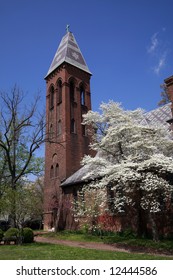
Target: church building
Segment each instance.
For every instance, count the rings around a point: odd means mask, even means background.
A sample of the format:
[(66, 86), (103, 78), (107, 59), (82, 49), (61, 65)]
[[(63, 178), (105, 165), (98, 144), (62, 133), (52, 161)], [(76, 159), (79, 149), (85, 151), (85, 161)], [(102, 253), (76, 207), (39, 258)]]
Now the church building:
[[(90, 85), (91, 73), (87, 65), (80, 49), (72, 32), (69, 31), (69, 27), (67, 25), (67, 32), (61, 41), (45, 78), (47, 87), (46, 92), (46, 129), (45, 158), (45, 177), (44, 200), (44, 229), (48, 230), (52, 228), (63, 229), (75, 229), (77, 226), (73, 218), (71, 207), (71, 202), (77, 198), (78, 189), (82, 187), (87, 181), (83, 179), (88, 170), (88, 166), (81, 167), (80, 163), (85, 154), (94, 156), (94, 152), (90, 150), (91, 135), (88, 135), (88, 130), (82, 123), (82, 116), (91, 109), (91, 98)], [(173, 125), (173, 108), (169, 104), (165, 105), (145, 114), (145, 119), (147, 123), (167, 123)], [(173, 75), (164, 81), (167, 88), (170, 101), (173, 105)]]
[[(70, 32), (67, 25), (67, 32), (61, 41), (45, 78), (47, 87), (46, 92), (46, 130), (45, 159), (45, 179), (44, 202), (44, 228), (49, 229), (55, 226), (55, 220), (59, 223), (56, 226), (64, 228), (65, 221), (63, 220), (62, 213), (63, 194), (60, 186), (62, 182), (77, 171), (80, 167), (80, 163), (84, 155), (92, 154), (89, 148), (90, 137), (87, 133), (86, 125), (82, 125), (82, 115), (91, 110), (91, 103), (90, 82), (91, 74), (80, 49), (72, 32)], [(75, 195), (75, 190), (72, 190), (74, 197)]]

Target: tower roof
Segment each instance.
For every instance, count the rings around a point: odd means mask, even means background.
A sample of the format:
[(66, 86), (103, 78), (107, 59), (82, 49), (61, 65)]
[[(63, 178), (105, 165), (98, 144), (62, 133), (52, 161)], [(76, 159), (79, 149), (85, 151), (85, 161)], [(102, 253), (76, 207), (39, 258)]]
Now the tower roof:
[(66, 62), (74, 66), (79, 68), (88, 73), (91, 74), (78, 45), (73, 34), (73, 33), (68, 31), (66, 35), (63, 37), (57, 50), (54, 57), (50, 67), (46, 76), (46, 77), (51, 73), (59, 66), (64, 62)]

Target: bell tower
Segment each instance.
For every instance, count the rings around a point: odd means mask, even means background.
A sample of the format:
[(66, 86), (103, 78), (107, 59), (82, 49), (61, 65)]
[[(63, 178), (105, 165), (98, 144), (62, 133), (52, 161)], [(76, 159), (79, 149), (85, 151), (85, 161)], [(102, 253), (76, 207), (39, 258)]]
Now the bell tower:
[(60, 184), (80, 168), (80, 164), (81, 160), (85, 154), (90, 154), (89, 144), (90, 142), (90, 138), (87, 134), (86, 127), (80, 123), (82, 123), (82, 115), (91, 109), (91, 105), (90, 82), (91, 74), (72, 32), (69, 31), (69, 26), (67, 26), (67, 32), (62, 39), (53, 59), (51, 65), (45, 78), (46, 82), (46, 133), (45, 156), (45, 179), (44, 202), (44, 227), (46, 230), (55, 226), (55, 216), (61, 207), (60, 202), (61, 191)]

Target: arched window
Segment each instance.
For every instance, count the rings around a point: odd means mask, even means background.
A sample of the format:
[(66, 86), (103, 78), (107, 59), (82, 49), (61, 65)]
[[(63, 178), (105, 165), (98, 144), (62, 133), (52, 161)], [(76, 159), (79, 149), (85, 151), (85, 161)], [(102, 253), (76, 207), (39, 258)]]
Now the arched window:
[(53, 136), (53, 124), (51, 124), (49, 128), (49, 139), (52, 140)]
[(73, 102), (75, 101), (74, 94), (74, 83), (72, 80), (70, 83), (70, 101)]
[(57, 90), (58, 88), (57, 95), (57, 103), (61, 103), (62, 101), (62, 81), (60, 80), (58, 80), (57, 85)]
[(80, 89), (80, 97), (81, 105), (85, 105), (85, 92), (83, 86), (81, 86)]
[(86, 125), (82, 125), (82, 134), (83, 136), (87, 136), (87, 130)]
[(60, 135), (62, 132), (62, 125), (61, 120), (58, 121), (57, 130), (57, 135)]
[(52, 179), (54, 176), (54, 169), (52, 164), (50, 171), (50, 178)]
[(57, 162), (58, 158), (56, 152), (54, 155), (53, 153), (52, 160), (54, 166)]
[(71, 119), (71, 133), (76, 133), (76, 127), (75, 120), (73, 119)]
[(55, 177), (58, 177), (59, 175), (59, 167), (58, 162), (55, 166)]
[(50, 91), (50, 101), (49, 106), (50, 110), (53, 109), (54, 105), (54, 88), (55, 87), (51, 86)]

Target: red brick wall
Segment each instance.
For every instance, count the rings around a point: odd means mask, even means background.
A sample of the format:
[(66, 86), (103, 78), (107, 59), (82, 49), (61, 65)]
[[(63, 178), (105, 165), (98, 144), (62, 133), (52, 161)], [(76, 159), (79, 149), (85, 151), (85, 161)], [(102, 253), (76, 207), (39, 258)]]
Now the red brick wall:
[[(50, 141), (47, 141), (45, 145), (45, 180), (44, 203), (44, 213), (45, 211), (44, 227), (48, 229), (53, 222), (51, 220), (53, 216), (52, 212), (59, 203), (58, 201), (61, 194), (61, 189), (59, 188), (60, 182), (67, 178), (80, 168), (80, 164), (81, 160), (85, 154), (90, 154), (89, 144), (90, 140), (90, 137), (84, 136), (82, 132), (82, 127), (81, 123), (82, 119), (82, 108), (87, 108), (87, 110), (91, 110), (90, 79), (91, 75), (71, 65), (65, 63), (46, 78), (47, 87), (46, 100), (46, 117), (47, 129), (46, 127), (47, 136), (49, 135), (50, 125), (52, 124), (54, 133)], [(70, 126), (71, 120), (70, 113), (70, 79), (73, 79), (75, 88), (74, 95), (74, 102), (73, 106), (75, 123), (76, 123), (76, 133), (70, 133)], [(58, 104), (57, 101), (57, 87), (56, 85), (59, 78), (62, 82), (62, 103)], [(53, 85), (55, 89), (54, 98), (54, 106), (51, 111), (49, 107), (50, 87)], [(83, 83), (85, 90), (85, 106), (81, 107), (80, 92), (79, 88), (81, 83)], [(55, 176), (51, 176), (51, 165), (54, 169), (57, 163), (59, 166), (59, 174), (55, 179)], [(62, 131), (60, 135), (57, 135), (58, 119), (61, 119), (61, 123)]]
[(169, 98), (172, 103), (171, 109), (172, 113), (173, 116), (173, 76), (171, 76), (163, 81), (165, 82), (168, 92)]

